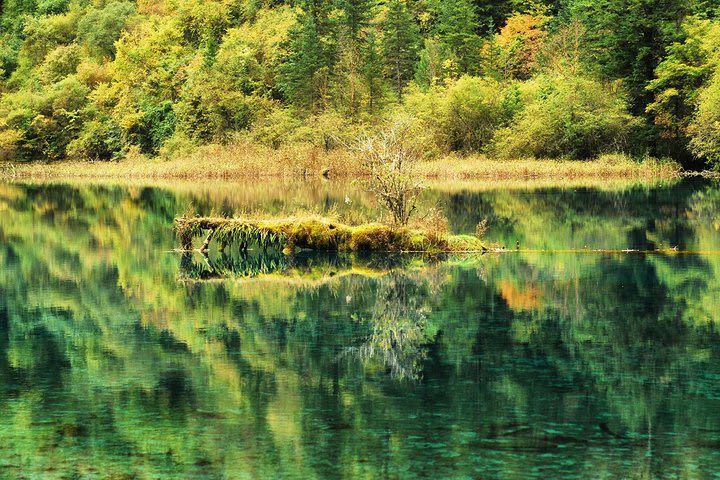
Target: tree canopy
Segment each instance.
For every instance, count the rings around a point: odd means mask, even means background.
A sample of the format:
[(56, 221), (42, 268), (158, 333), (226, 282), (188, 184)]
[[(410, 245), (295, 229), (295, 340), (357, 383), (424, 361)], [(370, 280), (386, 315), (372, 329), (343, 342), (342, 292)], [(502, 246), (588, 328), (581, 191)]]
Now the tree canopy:
[(720, 135), (717, 123), (720, 85), (718, 6), (697, 0), (565, 0), (494, 0), (488, 3), (469, 0), (308, 0), (286, 1), (232, 0), (102, 0), (9, 0), (0, 5), (0, 159), (24, 160), (76, 158), (117, 159), (132, 153), (149, 156), (166, 154), (207, 143), (221, 143), (245, 136), (258, 142), (269, 138), (273, 146), (301, 139), (323, 119), (336, 134), (347, 139), (399, 113), (410, 113), (432, 143), (431, 152), (478, 152), (506, 157), (531, 156), (590, 158), (610, 150), (627, 154), (667, 156), (686, 162), (720, 164)]

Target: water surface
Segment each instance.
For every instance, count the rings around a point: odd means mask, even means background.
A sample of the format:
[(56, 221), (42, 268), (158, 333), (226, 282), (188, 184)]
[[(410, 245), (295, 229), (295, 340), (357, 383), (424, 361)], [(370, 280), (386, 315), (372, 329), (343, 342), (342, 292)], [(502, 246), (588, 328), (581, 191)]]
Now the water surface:
[[(274, 214), (312, 210), (358, 220), (378, 216), (377, 206), (350, 185), (324, 184), (186, 185), (0, 184), (0, 478), (718, 478), (720, 470), (720, 256), (518, 252), (505, 255), (435, 257), (399, 255), (266, 254), (180, 255), (173, 252), (172, 218), (192, 205), (199, 213), (261, 210)], [(441, 204), (455, 233), (471, 233), (480, 219), (490, 218), (489, 240), (521, 249), (666, 248), (710, 252), (720, 250), (720, 186), (705, 181), (643, 186), (512, 189), (437, 187), (427, 193), (423, 206)]]

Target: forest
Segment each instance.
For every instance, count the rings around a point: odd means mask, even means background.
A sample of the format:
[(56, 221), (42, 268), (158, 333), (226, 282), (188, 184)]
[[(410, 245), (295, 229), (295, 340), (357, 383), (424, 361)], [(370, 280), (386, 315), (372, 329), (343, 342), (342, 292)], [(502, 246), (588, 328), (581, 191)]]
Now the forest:
[(5, 0), (0, 17), (0, 160), (24, 161), (73, 159), (116, 160), (131, 157), (173, 157), (203, 145), (245, 142), (273, 147), (305, 143), (326, 151), (346, 148), (354, 139), (398, 117), (411, 122), (415, 140), (426, 156), (480, 154), (499, 159), (532, 158), (590, 159), (613, 152), (633, 157), (671, 158), (690, 168), (720, 165), (720, 4), (715, 0), (141, 0)]

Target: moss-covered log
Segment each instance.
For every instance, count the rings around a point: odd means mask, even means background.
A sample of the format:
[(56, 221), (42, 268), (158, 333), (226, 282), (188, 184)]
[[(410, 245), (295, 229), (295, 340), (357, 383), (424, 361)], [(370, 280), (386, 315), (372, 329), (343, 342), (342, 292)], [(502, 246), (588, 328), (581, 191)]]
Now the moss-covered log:
[(175, 219), (175, 228), (182, 250), (191, 250), (195, 238), (204, 236), (205, 240), (200, 249), (205, 252), (212, 241), (218, 242), (221, 248), (234, 245), (243, 250), (251, 245), (265, 249), (271, 248), (291, 252), (297, 249), (306, 249), (320, 251), (358, 252), (362, 251), (377, 252), (427, 252), (480, 251), (485, 250), (479, 239), (471, 236), (455, 236), (439, 235), (422, 230), (392, 227), (384, 224), (369, 224), (357, 226), (349, 226), (321, 218), (293, 218), (277, 220), (255, 220), (234, 218), (198, 217), (180, 217)]

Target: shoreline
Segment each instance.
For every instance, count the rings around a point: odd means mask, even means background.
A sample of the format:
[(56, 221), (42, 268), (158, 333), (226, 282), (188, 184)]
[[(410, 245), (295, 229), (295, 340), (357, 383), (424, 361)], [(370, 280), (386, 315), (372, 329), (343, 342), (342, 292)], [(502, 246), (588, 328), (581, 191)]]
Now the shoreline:
[[(138, 157), (117, 161), (64, 160), (55, 162), (0, 163), (0, 180), (51, 180), (55, 179), (138, 180), (234, 180), (267, 179), (304, 180), (313, 179), (350, 180), (363, 177), (358, 161), (347, 151), (339, 150), (326, 152), (316, 147), (304, 146), (274, 150), (256, 144), (240, 144), (228, 146), (209, 146), (196, 151), (189, 155), (170, 159)], [(687, 174), (676, 162), (647, 158), (639, 161), (623, 155), (605, 155), (593, 160), (533, 159), (500, 160), (478, 155), (465, 156), (449, 155), (418, 162), (415, 174), (428, 181), (483, 181), (490, 182), (556, 180), (669, 180), (683, 178)]]

